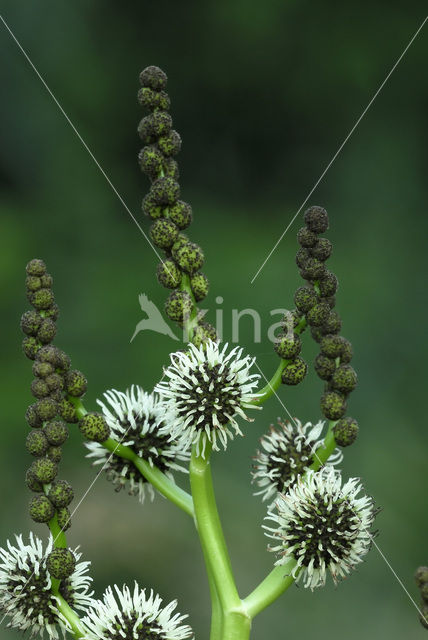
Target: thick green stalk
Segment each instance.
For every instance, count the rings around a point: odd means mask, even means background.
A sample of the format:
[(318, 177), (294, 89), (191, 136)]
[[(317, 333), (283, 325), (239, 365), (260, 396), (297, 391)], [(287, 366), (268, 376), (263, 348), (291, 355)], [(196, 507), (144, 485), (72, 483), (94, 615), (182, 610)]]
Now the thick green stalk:
[(250, 617), (253, 618), (276, 600), (281, 595), (283, 594), (294, 581), (291, 573), (296, 564), (296, 560), (292, 558), (283, 565), (275, 567), (271, 572), (243, 601), (243, 603)]
[(325, 437), (323, 445), (317, 449), (315, 455), (314, 454), (315, 459), (313, 463), (309, 468), (316, 471), (322, 467), (336, 448), (336, 444), (333, 431), (336, 421), (330, 421), (329, 424), (328, 430)]
[(60, 594), (56, 594), (57, 604), (58, 609), (68, 621), (72, 629), (73, 634), (76, 640), (84, 637), (85, 635), (83, 626), (78, 616), (68, 604), (65, 600)]

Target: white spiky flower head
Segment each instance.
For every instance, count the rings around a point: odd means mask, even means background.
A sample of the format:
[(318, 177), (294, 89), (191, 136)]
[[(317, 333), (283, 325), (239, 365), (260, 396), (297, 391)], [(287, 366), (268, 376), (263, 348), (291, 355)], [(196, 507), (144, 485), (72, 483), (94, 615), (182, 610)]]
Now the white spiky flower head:
[(114, 590), (109, 586), (105, 592), (102, 600), (95, 601), (82, 622), (88, 630), (84, 640), (145, 640), (182, 640), (194, 637), (191, 627), (181, 623), (188, 616), (177, 613), (173, 614), (177, 604), (176, 600), (162, 607), (162, 599), (151, 590), (149, 595), (135, 583), (133, 592), (125, 584), (121, 590), (114, 584)]
[[(58, 639), (60, 630), (65, 637), (66, 631), (72, 631), (69, 624), (56, 607), (56, 598), (51, 591), (51, 577), (46, 566), (46, 560), (53, 547), (52, 537), (44, 551), (41, 539), (30, 533), (28, 544), (24, 542), (22, 535), (16, 536), (16, 547), (7, 540), (7, 549), (0, 548), (0, 613), (9, 619), (8, 627), (28, 631), (30, 636), (47, 633), (49, 638)], [(92, 602), (91, 593), (88, 592), (92, 578), (87, 573), (90, 562), (81, 562), (76, 564), (74, 572), (66, 579), (60, 582), (59, 592), (72, 608), (85, 611)], [(77, 561), (81, 556), (75, 549), (74, 554)]]
[[(261, 448), (256, 454), (252, 473), (253, 481), (261, 488), (254, 495), (262, 495), (262, 499), (275, 501), (279, 493), (285, 493), (296, 480), (298, 476), (303, 474), (316, 460), (316, 451), (323, 446), (323, 441), (320, 437), (325, 423), (320, 421), (314, 425), (309, 421), (303, 425), (299, 419), (295, 418), (291, 421), (283, 421), (278, 417), (278, 429), (271, 425), (269, 433), (262, 436), (260, 440)], [(337, 448), (330, 457), (326, 465), (329, 466), (339, 464), (343, 458), (342, 452)]]
[[(110, 428), (112, 437), (123, 445), (131, 448), (137, 455), (162, 471), (173, 481), (172, 470), (187, 472), (186, 468), (179, 464), (178, 461), (189, 461), (189, 453), (185, 451), (176, 438), (171, 438), (170, 426), (173, 419), (164, 404), (155, 393), (147, 393), (139, 386), (133, 385), (125, 392), (112, 389), (104, 393), (105, 402), (97, 400), (102, 409), (103, 416)], [(118, 491), (128, 485), (130, 495), (137, 495), (142, 503), (147, 492), (154, 499), (154, 489), (136, 469), (131, 462), (111, 453), (96, 442), (87, 442), (86, 446), (90, 452), (87, 456), (95, 459), (94, 464), (104, 466), (108, 479), (112, 481)]]
[(218, 450), (218, 440), (226, 450), (228, 439), (233, 439), (234, 434), (243, 435), (239, 427), (235, 417), (239, 416), (249, 421), (244, 409), (249, 408), (257, 408), (250, 402), (255, 398), (254, 389), (260, 376), (249, 372), (256, 359), (248, 356), (242, 357), (243, 348), (235, 347), (227, 354), (228, 346), (227, 342), (220, 350), (219, 344), (210, 340), (199, 347), (189, 344), (186, 351), (179, 351), (170, 355), (171, 365), (165, 369), (165, 375), (168, 379), (159, 383), (155, 388), (175, 416), (172, 426), (172, 434), (182, 438), (186, 447), (196, 443), (197, 455), (204, 454), (207, 439), (211, 442), (214, 450)]
[(265, 527), (267, 535), (279, 543), (269, 549), (278, 555), (277, 566), (285, 563), (292, 557), (298, 562), (291, 573), (297, 579), (303, 578), (304, 586), (312, 589), (324, 585), (328, 570), (335, 583), (361, 562), (370, 547), (374, 535), (370, 530), (376, 514), (372, 498), (365, 496), (357, 498), (362, 488), (358, 478), (351, 478), (342, 487), (342, 480), (339, 472), (331, 467), (316, 472), (310, 470), (304, 477), (300, 476), (287, 493), (279, 496), (275, 505), (275, 511), (269, 512), (267, 518), (275, 523), (275, 527)]

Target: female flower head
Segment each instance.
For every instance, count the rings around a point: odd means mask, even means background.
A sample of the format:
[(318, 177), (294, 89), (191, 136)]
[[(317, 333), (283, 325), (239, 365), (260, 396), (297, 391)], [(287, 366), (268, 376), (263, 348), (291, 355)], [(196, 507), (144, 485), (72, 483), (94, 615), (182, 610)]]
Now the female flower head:
[(177, 613), (173, 614), (178, 602), (173, 601), (166, 606), (162, 607), (162, 599), (151, 591), (149, 596), (135, 583), (133, 592), (126, 586), (120, 589), (114, 584), (115, 594), (111, 587), (107, 588), (102, 600), (95, 601), (83, 621), (88, 630), (85, 636), (85, 640), (142, 640), (183, 640), (194, 636), (190, 626), (181, 623), (188, 616)]
[[(261, 450), (256, 453), (253, 474), (253, 480), (261, 489), (254, 495), (262, 495), (262, 499), (275, 501), (279, 493), (284, 492), (295, 482), (298, 476), (303, 474), (316, 459), (316, 451), (324, 444), (320, 436), (325, 423), (321, 421), (314, 425), (309, 422), (303, 425), (296, 417), (292, 422), (284, 422), (278, 417), (278, 429), (272, 425), (268, 434), (263, 435), (260, 440)], [(341, 451), (337, 450), (327, 461), (327, 465), (337, 464), (343, 459)]]
[(236, 347), (227, 353), (228, 343), (221, 350), (217, 343), (210, 340), (199, 347), (189, 343), (187, 351), (181, 351), (171, 354), (171, 364), (165, 371), (168, 381), (162, 381), (155, 387), (173, 414), (172, 434), (183, 439), (185, 447), (196, 443), (197, 454), (204, 455), (206, 440), (211, 442), (214, 450), (218, 450), (218, 439), (226, 450), (228, 438), (232, 440), (234, 434), (243, 435), (235, 418), (239, 416), (250, 421), (243, 409), (256, 407), (251, 402), (254, 397), (253, 390), (256, 386), (260, 375), (249, 373), (255, 360), (248, 356), (242, 357), (242, 348)]
[(371, 497), (357, 497), (362, 488), (357, 478), (351, 478), (342, 486), (341, 474), (332, 467), (315, 472), (309, 469), (305, 477), (300, 476), (295, 484), (288, 490), (287, 494), (280, 495), (275, 504), (275, 511), (269, 512), (267, 518), (275, 523), (274, 527), (264, 527), (277, 544), (269, 549), (278, 555), (277, 565), (283, 564), (293, 557), (297, 562), (291, 574), (298, 579), (303, 576), (304, 586), (312, 589), (325, 584), (328, 569), (335, 583), (339, 577), (343, 577), (361, 561), (369, 549), (374, 534), (370, 531), (376, 512)]
[[(144, 392), (141, 387), (134, 385), (125, 392), (110, 390), (104, 394), (106, 402), (98, 401), (105, 419), (110, 428), (112, 437), (125, 446), (129, 447), (140, 457), (157, 467), (172, 479), (171, 470), (187, 471), (176, 462), (189, 460), (189, 454), (184, 451), (175, 438), (171, 438), (170, 426), (171, 418), (164, 404), (160, 402), (157, 395)], [(129, 494), (138, 495), (140, 502), (143, 502), (147, 490), (153, 500), (154, 494), (153, 488), (135, 468), (132, 462), (111, 454), (102, 445), (95, 442), (85, 443), (90, 452), (87, 457), (95, 458), (94, 464), (103, 464), (108, 477), (116, 486), (117, 492), (129, 483)]]
[[(30, 635), (43, 634), (45, 629), (50, 638), (59, 639), (58, 626), (64, 636), (66, 631), (71, 631), (69, 624), (56, 607), (56, 599), (51, 590), (51, 579), (46, 562), (53, 547), (51, 538), (44, 552), (42, 541), (30, 533), (29, 542), (24, 543), (22, 536), (16, 536), (16, 547), (7, 542), (7, 549), (0, 548), (0, 613), (9, 619), (8, 627), (29, 631)], [(92, 602), (91, 595), (88, 591), (92, 579), (86, 574), (89, 562), (78, 562), (72, 574), (60, 582), (59, 593), (73, 609), (85, 610)], [(78, 561), (81, 556), (75, 550), (74, 555)]]

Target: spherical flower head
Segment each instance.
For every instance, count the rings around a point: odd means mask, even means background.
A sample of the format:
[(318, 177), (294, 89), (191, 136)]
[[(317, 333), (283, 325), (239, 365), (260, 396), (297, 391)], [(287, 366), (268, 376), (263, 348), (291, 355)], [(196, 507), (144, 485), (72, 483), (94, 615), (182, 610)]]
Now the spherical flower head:
[(335, 583), (361, 562), (370, 547), (373, 534), (370, 530), (376, 514), (372, 498), (365, 496), (357, 498), (362, 488), (357, 478), (351, 478), (342, 487), (342, 480), (339, 472), (332, 467), (326, 467), (317, 472), (310, 470), (293, 485), (286, 494), (280, 495), (275, 504), (275, 510), (268, 513), (267, 519), (274, 522), (274, 527), (265, 527), (268, 536), (274, 539), (277, 544), (269, 549), (278, 555), (277, 566), (285, 563), (293, 557), (297, 562), (292, 572), (293, 577), (297, 579), (303, 578), (304, 586), (312, 589), (324, 585), (328, 570)]
[(155, 388), (166, 402), (168, 407), (175, 416), (171, 427), (173, 436), (182, 438), (186, 446), (195, 443), (197, 454), (204, 456), (206, 440), (211, 442), (214, 450), (218, 450), (218, 440), (226, 450), (228, 439), (233, 439), (234, 434), (243, 435), (234, 416), (240, 416), (246, 420), (250, 420), (243, 410), (247, 408), (255, 408), (251, 402), (255, 397), (253, 390), (256, 386), (260, 375), (249, 373), (255, 360), (248, 356), (242, 357), (243, 348), (236, 347), (227, 353), (228, 343), (221, 348), (216, 342), (210, 340), (199, 347), (189, 343), (187, 351), (181, 351), (171, 354), (171, 364), (164, 372), (169, 381), (161, 381)]
[(140, 83), (143, 87), (147, 87), (152, 89), (155, 91), (160, 91), (166, 88), (167, 80), (167, 76), (158, 66), (150, 65), (141, 71), (139, 77)]
[[(252, 474), (253, 480), (261, 489), (254, 495), (262, 495), (263, 500), (276, 500), (279, 493), (285, 493), (296, 481), (299, 475), (303, 475), (317, 458), (317, 450), (324, 445), (320, 436), (325, 423), (321, 421), (313, 425), (310, 421), (303, 425), (296, 417), (292, 422), (284, 422), (278, 418), (278, 428), (271, 426), (269, 433), (264, 435), (260, 440), (261, 448), (256, 455)], [(333, 465), (340, 463), (343, 457), (340, 451), (337, 449), (329, 458), (327, 465)], [(270, 508), (274, 508), (272, 503)]]
[[(140, 457), (159, 469), (172, 479), (172, 470), (185, 472), (186, 468), (180, 465), (179, 461), (188, 461), (189, 455), (175, 438), (171, 438), (170, 425), (173, 418), (156, 394), (149, 394), (136, 384), (125, 392), (110, 390), (104, 394), (105, 402), (99, 401), (103, 416), (111, 431), (112, 437), (123, 445), (129, 447)], [(97, 443), (86, 443), (89, 450), (88, 457), (94, 458), (94, 465), (102, 464), (110, 481), (116, 486), (116, 492), (127, 486), (130, 495), (137, 495), (142, 504), (147, 494), (154, 499), (154, 489), (137, 470), (131, 462), (112, 454)]]
[(121, 590), (114, 584), (114, 590), (109, 586), (105, 592), (102, 600), (95, 601), (82, 621), (88, 631), (85, 635), (85, 640), (124, 640), (128, 639), (137, 640), (182, 640), (194, 637), (190, 626), (182, 624), (187, 615), (173, 614), (178, 602), (174, 601), (162, 607), (162, 599), (151, 590), (149, 595), (135, 583), (133, 591), (124, 585)]
[(110, 430), (103, 416), (96, 412), (92, 412), (86, 414), (81, 420), (79, 424), (80, 430), (86, 439), (100, 443), (106, 441), (110, 434)]
[[(51, 576), (47, 567), (47, 557), (52, 551), (52, 538), (44, 551), (42, 541), (31, 533), (28, 544), (24, 542), (22, 536), (16, 536), (16, 547), (9, 542), (6, 549), (0, 548), (0, 610), (9, 620), (8, 627), (28, 631), (31, 637), (41, 633), (45, 630), (50, 638), (59, 639), (59, 629), (65, 637), (65, 631), (72, 631), (67, 621), (57, 609), (55, 596), (51, 592)], [(91, 579), (87, 574), (88, 562), (78, 562), (72, 574), (60, 582), (59, 591), (62, 596), (73, 609), (86, 610), (92, 601), (89, 591)], [(82, 556), (75, 551), (76, 561)]]

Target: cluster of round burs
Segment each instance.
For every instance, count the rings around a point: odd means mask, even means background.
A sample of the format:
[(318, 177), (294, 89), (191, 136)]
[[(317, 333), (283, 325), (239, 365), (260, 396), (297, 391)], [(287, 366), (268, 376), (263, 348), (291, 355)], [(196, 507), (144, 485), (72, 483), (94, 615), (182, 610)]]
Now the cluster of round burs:
[(424, 566), (420, 566), (416, 571), (415, 576), (415, 580), (420, 592), (422, 599), (420, 615), (420, 621), (423, 626), (428, 629), (428, 567)]
[[(143, 172), (147, 174), (151, 182), (150, 190), (143, 200), (142, 211), (154, 221), (150, 230), (151, 241), (165, 252), (165, 259), (159, 263), (157, 270), (158, 281), (165, 287), (172, 290), (165, 304), (165, 312), (170, 319), (182, 325), (190, 316), (193, 310), (194, 303), (190, 292), (180, 289), (184, 282), (190, 287), (194, 300), (198, 302), (204, 299), (208, 292), (209, 283), (207, 278), (201, 271), (204, 261), (203, 250), (183, 233), (192, 221), (192, 207), (180, 199), (179, 171), (175, 156), (179, 153), (181, 146), (181, 137), (173, 128), (172, 118), (169, 113), (170, 99), (166, 92), (167, 76), (161, 69), (155, 66), (149, 66), (141, 72), (138, 102), (151, 112), (139, 122), (138, 132), (145, 145), (139, 154), (139, 163)], [(196, 325), (193, 342), (200, 344), (210, 338), (217, 339), (213, 326), (201, 322)]]
[(319, 236), (328, 229), (329, 224), (327, 212), (322, 207), (312, 206), (304, 214), (305, 226), (299, 230), (297, 237), (301, 247), (296, 254), (296, 261), (301, 275), (307, 282), (306, 286), (298, 288), (295, 293), (294, 300), (298, 313), (304, 315), (306, 324), (310, 326), (312, 336), (320, 346), (320, 351), (315, 361), (315, 372), (325, 383), (325, 391), (321, 399), (322, 414), (328, 419), (335, 422), (334, 434), (337, 445), (348, 446), (355, 441), (358, 431), (358, 424), (353, 418), (345, 417), (348, 397), (357, 385), (357, 375), (350, 363), (353, 355), (351, 343), (340, 334), (342, 324), (340, 316), (335, 309), (335, 296), (338, 286), (337, 276), (325, 266), (332, 251), (332, 245), (329, 239)]
[[(62, 454), (61, 448), (68, 438), (69, 433), (67, 423), (79, 423), (75, 408), (70, 399), (82, 396), (86, 392), (87, 382), (82, 372), (72, 369), (68, 355), (52, 344), (56, 334), (55, 322), (58, 316), (58, 308), (54, 300), (52, 289), (52, 278), (47, 272), (44, 262), (38, 259), (33, 259), (26, 266), (27, 277), (26, 281), (27, 297), (34, 309), (24, 312), (21, 318), (21, 328), (26, 336), (23, 342), (23, 351), (28, 358), (34, 361), (32, 370), (34, 377), (30, 387), (35, 400), (26, 410), (26, 420), (31, 429), (26, 440), (26, 449), (35, 458), (26, 474), (27, 487), (36, 494), (30, 501), (29, 512), (32, 519), (39, 523), (48, 523), (56, 516), (59, 527), (65, 531), (71, 524), (69, 506), (73, 498), (73, 489), (67, 481), (57, 479), (58, 467)], [(62, 549), (60, 555), (66, 559), (61, 564), (58, 559), (58, 550), (52, 551), (53, 559), (48, 561), (52, 566), (51, 574), (59, 579), (63, 579), (59, 565), (69, 567), (73, 564), (73, 555), (68, 550)], [(93, 425), (90, 430), (87, 425), (93, 415), (97, 418), (98, 414), (89, 414), (78, 425), (87, 438), (89, 429), (94, 436)], [(108, 427), (103, 420), (103, 439), (108, 438)], [(99, 428), (95, 436), (101, 432)]]

